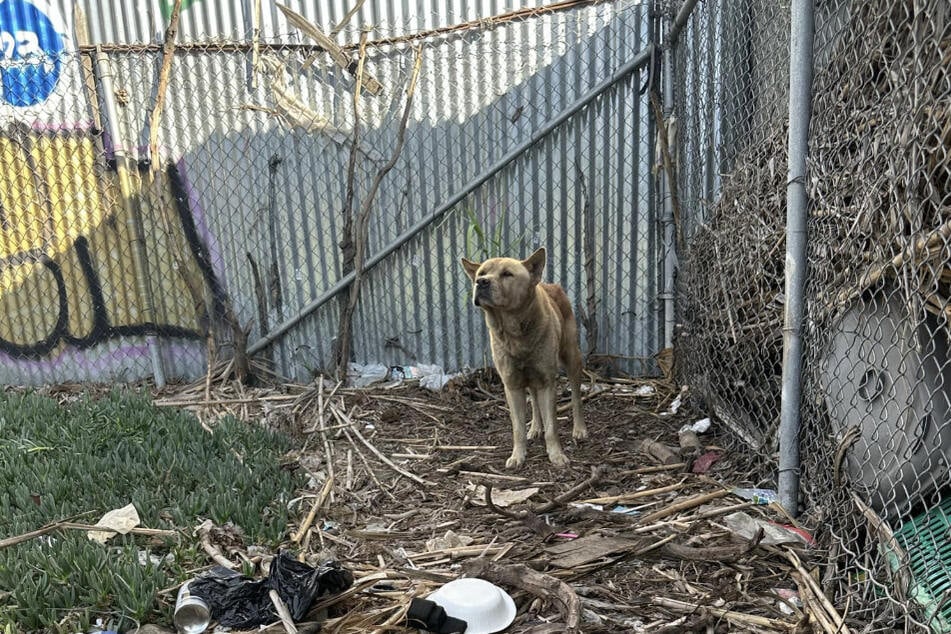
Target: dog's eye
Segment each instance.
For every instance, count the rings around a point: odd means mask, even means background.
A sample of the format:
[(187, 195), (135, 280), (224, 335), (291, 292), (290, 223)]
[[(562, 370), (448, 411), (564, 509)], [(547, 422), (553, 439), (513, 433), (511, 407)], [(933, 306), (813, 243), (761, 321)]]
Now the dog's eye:
[(512, 272), (508, 270), (503, 270), (500, 275), (502, 277), (509, 277), (514, 276)]

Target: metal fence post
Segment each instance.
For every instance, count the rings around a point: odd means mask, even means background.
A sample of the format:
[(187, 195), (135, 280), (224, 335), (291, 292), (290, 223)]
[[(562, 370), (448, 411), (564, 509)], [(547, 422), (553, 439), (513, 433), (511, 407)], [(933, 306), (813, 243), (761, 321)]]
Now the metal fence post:
[[(107, 130), (115, 159), (123, 206), (127, 214), (133, 237), (132, 252), (139, 295), (142, 303), (142, 312), (148, 322), (154, 326), (157, 322), (154, 297), (150, 277), (141, 207), (138, 199), (139, 193), (134, 191), (131, 179), (136, 169), (131, 158), (123, 145), (113, 82), (115, 75), (108, 55), (97, 45), (95, 59), (95, 68), (101, 88), (103, 99), (102, 105), (106, 116)], [(166, 381), (161, 352), (161, 339), (153, 333), (145, 336), (152, 368), (153, 378), (157, 388), (162, 389), (166, 385)]]
[(788, 162), (783, 363), (779, 437), (779, 462), (778, 485), (780, 502), (787, 512), (795, 516), (798, 512), (800, 465), (799, 443), (802, 365), (802, 328), (807, 257), (806, 248), (807, 234), (808, 198), (805, 181), (812, 94), (814, 27), (814, 0), (793, 0), (791, 8), (789, 99)]
[[(673, 189), (677, 184), (672, 182), (666, 170), (661, 170), (660, 186), (663, 203), (664, 251), (664, 285), (663, 290), (664, 312), (664, 348), (672, 348), (674, 343), (675, 315), (675, 270), (677, 265), (676, 232), (673, 204)], [(662, 85), (664, 122), (669, 121), (674, 105), (674, 95), (673, 90), (674, 74), (672, 29), (669, 29), (662, 55)], [(658, 129), (656, 133), (666, 135), (668, 130)], [(669, 21), (664, 22), (670, 26)]]

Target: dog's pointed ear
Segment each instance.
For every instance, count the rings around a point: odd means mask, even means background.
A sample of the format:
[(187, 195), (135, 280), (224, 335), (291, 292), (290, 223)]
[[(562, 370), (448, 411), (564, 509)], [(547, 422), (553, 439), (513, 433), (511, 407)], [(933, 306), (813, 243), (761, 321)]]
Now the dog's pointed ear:
[(461, 263), (466, 273), (470, 279), (474, 281), (476, 276), (477, 271), (481, 265), (480, 263), (473, 262), (463, 257), (461, 259)]
[(530, 273), (532, 284), (540, 283), (546, 262), (546, 249), (541, 247), (525, 260), (522, 263)]

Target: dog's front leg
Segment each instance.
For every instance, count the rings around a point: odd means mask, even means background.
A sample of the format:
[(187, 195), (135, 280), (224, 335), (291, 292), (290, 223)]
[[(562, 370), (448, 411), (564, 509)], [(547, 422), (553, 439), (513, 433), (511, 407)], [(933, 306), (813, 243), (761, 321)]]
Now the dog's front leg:
[(526, 426), (527, 404), (525, 390), (521, 388), (512, 389), (506, 386), (505, 391), (506, 398), (510, 413), (513, 430), (513, 449), (511, 457), (506, 461), (506, 469), (518, 469), (524, 464), (526, 453)]
[(546, 447), (550, 462), (557, 467), (563, 468), (569, 466), (569, 460), (563, 451), (559, 440), (557, 428), (555, 393), (553, 384), (532, 391), (532, 399), (537, 402), (537, 412), (541, 415), (544, 431)]

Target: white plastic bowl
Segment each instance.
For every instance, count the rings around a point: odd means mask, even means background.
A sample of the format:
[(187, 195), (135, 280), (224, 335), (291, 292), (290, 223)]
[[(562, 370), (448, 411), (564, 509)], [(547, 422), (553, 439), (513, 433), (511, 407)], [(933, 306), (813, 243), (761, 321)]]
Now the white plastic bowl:
[(513, 599), (502, 589), (487, 581), (476, 578), (463, 578), (449, 582), (427, 597), (445, 609), (447, 615), (467, 622), (466, 634), (489, 634), (503, 630), (513, 622), (517, 611)]

